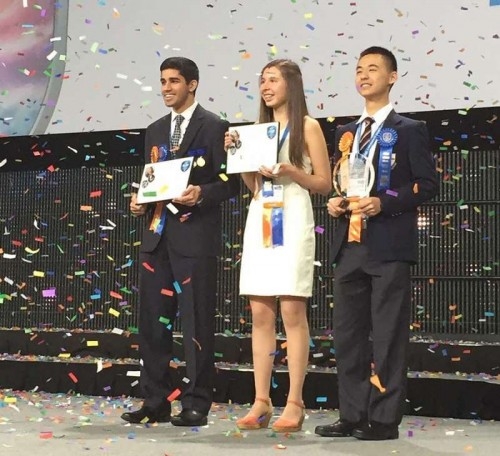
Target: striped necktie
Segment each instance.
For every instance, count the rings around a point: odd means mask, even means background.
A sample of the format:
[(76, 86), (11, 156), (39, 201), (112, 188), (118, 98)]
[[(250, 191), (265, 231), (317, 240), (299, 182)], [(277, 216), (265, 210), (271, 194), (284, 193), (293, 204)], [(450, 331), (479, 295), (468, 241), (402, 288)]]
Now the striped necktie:
[(366, 117), (363, 122), (364, 124), (364, 129), (361, 135), (359, 142), (359, 154), (365, 158), (367, 157), (369, 151), (365, 150), (371, 138), (371, 127), (374, 122), (374, 119), (370, 117)]

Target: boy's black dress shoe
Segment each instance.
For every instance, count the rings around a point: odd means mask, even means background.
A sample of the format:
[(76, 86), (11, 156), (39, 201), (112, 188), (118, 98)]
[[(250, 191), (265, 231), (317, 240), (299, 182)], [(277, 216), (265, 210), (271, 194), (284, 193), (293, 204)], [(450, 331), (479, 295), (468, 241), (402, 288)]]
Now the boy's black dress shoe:
[(121, 416), (122, 419), (130, 423), (136, 424), (141, 423), (155, 423), (157, 422), (162, 423), (171, 422), (171, 411), (170, 407), (162, 407), (154, 409), (143, 406), (141, 408), (135, 411), (124, 412)]
[(203, 426), (207, 425), (207, 416), (193, 409), (183, 409), (179, 414), (172, 417), (171, 420), (172, 425), (177, 426)]
[(386, 440), (399, 439), (398, 425), (386, 424), (374, 422), (370, 422), (369, 424), (366, 424), (358, 428), (353, 431), (352, 436), (360, 440), (368, 440), (375, 441)]
[(325, 437), (350, 437), (355, 429), (361, 426), (362, 422), (354, 423), (344, 420), (340, 419), (333, 423), (333, 424), (317, 426), (315, 429), (315, 434)]

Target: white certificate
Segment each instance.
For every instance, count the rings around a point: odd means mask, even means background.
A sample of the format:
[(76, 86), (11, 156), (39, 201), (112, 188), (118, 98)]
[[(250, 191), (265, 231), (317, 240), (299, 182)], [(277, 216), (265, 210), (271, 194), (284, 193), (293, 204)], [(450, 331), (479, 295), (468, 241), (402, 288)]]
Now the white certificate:
[(229, 128), (229, 134), (232, 136), (233, 142), (227, 153), (227, 174), (258, 171), (261, 166), (272, 168), (276, 165), (278, 156), (279, 122), (269, 122), (260, 124), (248, 125)]
[(139, 186), (137, 197), (137, 202), (141, 204), (159, 201), (168, 200), (179, 197), (187, 187), (193, 162), (193, 157), (184, 157), (176, 159), (146, 164), (143, 171)]

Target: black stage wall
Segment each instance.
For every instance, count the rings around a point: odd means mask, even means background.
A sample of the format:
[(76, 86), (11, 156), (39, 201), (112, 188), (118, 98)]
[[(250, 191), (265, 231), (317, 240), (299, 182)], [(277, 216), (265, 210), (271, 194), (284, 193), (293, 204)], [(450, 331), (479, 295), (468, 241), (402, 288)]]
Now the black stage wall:
[[(14, 328), (110, 330), (114, 328), (135, 331), (138, 308), (138, 253), (142, 223), (129, 214), (128, 207), (131, 184), (138, 179), (143, 161), (143, 130), (0, 138), (0, 328)], [(427, 121), (441, 182), (441, 195), (420, 209), (420, 263), (414, 269), (412, 329), (415, 334), (452, 334), (456, 336), (500, 339), (500, 318), (499, 313), (500, 277), (499, 216), (500, 212), (499, 107), (458, 111), (423, 112), (407, 115)], [(220, 273), (217, 309), (217, 332), (227, 334), (250, 332), (251, 322), (246, 301), (238, 296), (238, 271), (246, 209), (250, 195), (244, 191), (240, 197), (224, 204), (224, 251), (219, 263)], [(328, 335), (331, 327), (333, 270), (327, 262), (328, 241), (332, 226), (325, 209), (326, 198), (314, 196), (317, 246), (314, 295), (309, 306), (310, 325), (315, 335)], [(331, 150), (336, 126), (348, 122), (351, 117), (320, 120)]]

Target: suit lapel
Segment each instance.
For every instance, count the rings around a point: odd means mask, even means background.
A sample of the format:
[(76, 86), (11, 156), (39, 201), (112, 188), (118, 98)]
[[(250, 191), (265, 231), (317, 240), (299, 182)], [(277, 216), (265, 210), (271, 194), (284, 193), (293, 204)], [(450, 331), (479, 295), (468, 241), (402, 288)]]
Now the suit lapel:
[(185, 156), (195, 138), (198, 131), (201, 127), (203, 123), (204, 110), (199, 104), (193, 113), (192, 117), (189, 123), (176, 155), (179, 158)]

